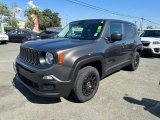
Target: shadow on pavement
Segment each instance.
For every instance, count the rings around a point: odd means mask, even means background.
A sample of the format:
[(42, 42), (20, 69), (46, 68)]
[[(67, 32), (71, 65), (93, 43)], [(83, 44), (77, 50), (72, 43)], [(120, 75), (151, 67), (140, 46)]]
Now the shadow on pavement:
[(123, 99), (128, 102), (134, 104), (141, 105), (145, 107), (144, 110), (148, 111), (152, 114), (160, 118), (160, 101), (152, 100), (153, 99), (142, 98), (142, 100), (138, 100), (130, 97), (124, 97)]
[(33, 103), (42, 104), (50, 104), (57, 103), (61, 102), (61, 99), (59, 98), (50, 98), (42, 97), (35, 95), (31, 92), (24, 86), (15, 78), (13, 80), (13, 84), (15, 87), (16, 88), (27, 98), (27, 100)]
[(142, 58), (150, 58), (148, 59), (160, 58), (160, 56), (156, 55), (149, 54), (143, 53), (141, 55)]
[(7, 45), (8, 43), (9, 42), (5, 43), (5, 44), (0, 42), (0, 45)]

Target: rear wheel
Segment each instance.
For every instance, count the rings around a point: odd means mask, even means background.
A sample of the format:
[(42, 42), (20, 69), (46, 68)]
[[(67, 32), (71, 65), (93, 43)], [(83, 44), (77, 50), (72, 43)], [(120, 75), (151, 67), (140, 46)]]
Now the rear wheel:
[(85, 102), (91, 99), (92, 98), (93, 98), (97, 91), (99, 86), (99, 79), (100, 81), (99, 73), (96, 68), (89, 66), (88, 67), (82, 68), (78, 73), (78, 74), (73, 90), (72, 95), (77, 101), (81, 102)]
[(0, 42), (3, 44), (4, 44), (8, 43), (5, 41)]
[(135, 52), (132, 58), (131, 64), (127, 67), (128, 70), (133, 71), (137, 70), (138, 66), (139, 66), (140, 58), (140, 54), (137, 52)]

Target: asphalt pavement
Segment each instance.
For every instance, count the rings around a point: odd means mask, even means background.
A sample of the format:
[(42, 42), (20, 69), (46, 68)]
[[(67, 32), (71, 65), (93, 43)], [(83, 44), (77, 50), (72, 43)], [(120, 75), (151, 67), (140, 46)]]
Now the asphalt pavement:
[(133, 72), (122, 70), (115, 73), (109, 76), (100, 82), (99, 89), (95, 97), (91, 100), (85, 103), (76, 103), (72, 100), (67, 100), (63, 98), (45, 98), (37, 96), (33, 94), (14, 78), (15, 74), (13, 70), (13, 63), (16, 57), (19, 53), (19, 43), (9, 43), (5, 45), (0, 44), (0, 120), (160, 120), (160, 87), (159, 83), (160, 79), (160, 58), (153, 56), (143, 56), (141, 59), (140, 65), (137, 71)]

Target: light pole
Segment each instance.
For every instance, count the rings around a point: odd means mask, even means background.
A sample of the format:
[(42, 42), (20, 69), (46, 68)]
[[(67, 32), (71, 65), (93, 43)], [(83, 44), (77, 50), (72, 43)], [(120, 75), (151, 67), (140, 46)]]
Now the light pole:
[(140, 26), (142, 32), (143, 29), (143, 24), (144, 20), (143, 15), (141, 19), (141, 23)]
[(68, 15), (66, 15), (66, 26), (68, 23)]

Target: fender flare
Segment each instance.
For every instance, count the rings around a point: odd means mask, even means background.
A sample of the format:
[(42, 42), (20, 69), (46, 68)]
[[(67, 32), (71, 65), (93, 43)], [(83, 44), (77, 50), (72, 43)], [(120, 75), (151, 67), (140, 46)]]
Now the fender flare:
[(141, 51), (140, 55), (142, 53), (143, 49), (143, 45), (139, 45), (135, 48), (134, 52), (140, 50), (141, 50)]
[(76, 60), (72, 68), (73, 68), (73, 69), (70, 75), (71, 80), (74, 84), (74, 82), (78, 74), (78, 72), (83, 65), (93, 62), (100, 61), (102, 65), (102, 77), (104, 73), (104, 63), (105, 65), (104, 57), (101, 55), (93, 55), (91, 56), (85, 56), (80, 58)]

